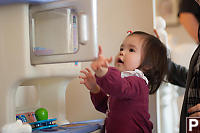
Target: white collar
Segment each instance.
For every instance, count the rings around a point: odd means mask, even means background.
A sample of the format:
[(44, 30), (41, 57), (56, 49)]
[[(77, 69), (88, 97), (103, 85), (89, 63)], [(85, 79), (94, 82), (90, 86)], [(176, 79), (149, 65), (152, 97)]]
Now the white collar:
[(145, 80), (146, 84), (148, 84), (148, 80), (144, 74), (143, 72), (138, 69), (133, 70), (135, 71), (127, 71), (121, 72), (121, 78), (132, 76), (136, 76), (141, 78)]

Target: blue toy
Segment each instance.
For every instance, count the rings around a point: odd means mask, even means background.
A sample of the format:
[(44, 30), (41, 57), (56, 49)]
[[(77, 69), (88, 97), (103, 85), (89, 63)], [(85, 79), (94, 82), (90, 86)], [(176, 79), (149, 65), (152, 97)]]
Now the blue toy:
[(43, 120), (31, 123), (28, 123), (31, 125), (32, 129), (32, 131), (36, 130), (50, 128), (59, 126), (55, 123), (56, 119), (49, 119), (47, 120)]

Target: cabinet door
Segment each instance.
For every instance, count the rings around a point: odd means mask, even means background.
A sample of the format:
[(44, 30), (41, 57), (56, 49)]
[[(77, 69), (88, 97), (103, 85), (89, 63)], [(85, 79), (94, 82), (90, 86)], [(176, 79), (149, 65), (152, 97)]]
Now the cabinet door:
[(38, 64), (60, 63), (76, 61), (87, 61), (92, 60), (96, 58), (98, 53), (97, 36), (97, 4), (96, 0), (67, 0), (63, 1), (59, 1), (38, 5), (30, 6), (30, 40), (31, 48), (30, 46), (31, 52), (31, 64), (35, 65)]

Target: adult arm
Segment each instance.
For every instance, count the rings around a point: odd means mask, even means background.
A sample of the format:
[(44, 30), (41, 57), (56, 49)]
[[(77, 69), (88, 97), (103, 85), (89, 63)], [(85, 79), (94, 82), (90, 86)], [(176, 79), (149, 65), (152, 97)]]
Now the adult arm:
[(183, 87), (187, 86), (186, 85), (187, 76), (188, 70), (184, 67), (180, 65), (178, 65), (171, 61), (171, 59), (168, 59), (168, 69), (167, 78), (168, 82), (173, 83), (171, 84), (177, 85)]

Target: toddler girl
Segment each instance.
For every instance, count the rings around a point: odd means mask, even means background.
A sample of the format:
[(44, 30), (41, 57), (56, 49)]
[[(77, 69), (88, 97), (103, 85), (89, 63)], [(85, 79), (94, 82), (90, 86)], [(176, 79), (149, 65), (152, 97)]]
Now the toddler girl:
[(151, 133), (153, 126), (150, 120), (150, 115), (148, 111), (149, 93), (151, 94), (155, 93), (158, 88), (163, 80), (167, 70), (167, 54), (165, 45), (157, 38), (147, 33), (139, 31), (137, 31), (128, 35), (120, 46), (120, 50), (115, 59), (115, 67), (109, 67), (108, 65), (112, 60), (112, 58), (105, 58), (102, 54), (101, 46), (99, 49), (99, 54), (98, 59), (92, 62), (91, 67), (95, 74), (94, 76), (88, 67), (80, 72), (85, 75), (78, 77), (84, 80), (80, 82), (80, 83), (85, 85), (90, 91), (92, 101), (96, 109), (101, 112), (106, 113), (107, 116), (105, 122), (105, 133)]

